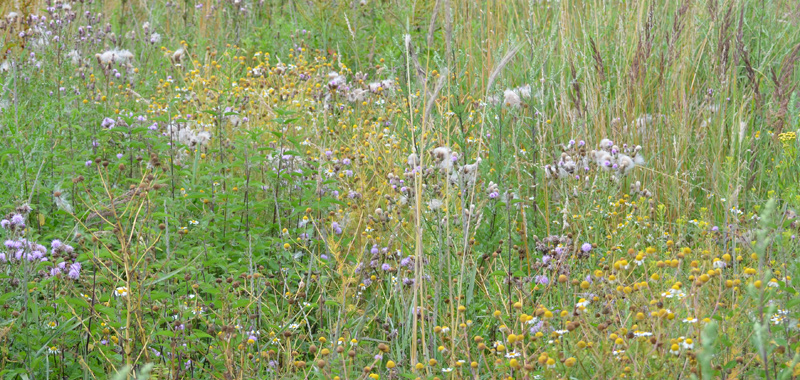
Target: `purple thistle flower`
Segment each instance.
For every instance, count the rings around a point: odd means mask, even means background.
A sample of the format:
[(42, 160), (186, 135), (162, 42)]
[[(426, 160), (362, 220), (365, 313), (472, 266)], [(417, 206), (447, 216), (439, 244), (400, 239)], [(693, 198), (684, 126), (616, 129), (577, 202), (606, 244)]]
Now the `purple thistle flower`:
[(14, 214), (11, 219), (11, 224), (24, 227), (25, 223), (24, 217), (22, 215), (18, 214)]
[(339, 222), (332, 222), (331, 227), (334, 233), (338, 235), (342, 233), (342, 229), (338, 223)]
[(116, 122), (112, 119), (107, 117), (103, 119), (103, 120), (101, 123), (101, 127), (105, 128), (110, 129), (114, 127)]
[(592, 246), (589, 242), (585, 243), (581, 246), (581, 250), (588, 253), (592, 248)]
[(547, 276), (542, 275), (538, 275), (536, 276), (535, 277), (535, 281), (537, 284), (546, 285), (549, 283), (549, 280)]
[(391, 266), (387, 263), (384, 263), (381, 267), (381, 268), (383, 271), (387, 271), (391, 270)]
[(529, 330), (530, 334), (533, 335), (542, 330), (543, 326), (543, 322), (541, 321), (537, 321)]

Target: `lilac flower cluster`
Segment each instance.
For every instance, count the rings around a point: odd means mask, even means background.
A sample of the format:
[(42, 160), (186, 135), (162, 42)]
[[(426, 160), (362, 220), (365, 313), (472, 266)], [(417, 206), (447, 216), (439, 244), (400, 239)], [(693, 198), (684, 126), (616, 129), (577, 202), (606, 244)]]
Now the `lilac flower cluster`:
[(12, 232), (19, 232), (25, 229), (26, 225), (25, 222), (25, 218), (23, 215), (16, 213), (18, 214), (13, 214), (10, 218), (6, 219), (0, 220), (0, 227), (4, 229), (8, 230)]
[(44, 274), (54, 277), (59, 275), (65, 272), (70, 279), (79, 280), (82, 266), (77, 260), (73, 247), (57, 239), (51, 242), (51, 249), (48, 256), (48, 249), (43, 245), (28, 240), (24, 238), (17, 239), (9, 239), (4, 242), (5, 252), (0, 251), (0, 263), (27, 261), (30, 262), (46, 262), (63, 257), (64, 260), (54, 265), (49, 271)]
[(0, 252), (0, 262), (28, 260), (29, 262), (40, 261), (47, 261), (47, 248), (44, 246), (27, 240), (27, 239), (22, 238), (20, 239), (10, 239), (5, 241), (4, 245), (8, 252)]

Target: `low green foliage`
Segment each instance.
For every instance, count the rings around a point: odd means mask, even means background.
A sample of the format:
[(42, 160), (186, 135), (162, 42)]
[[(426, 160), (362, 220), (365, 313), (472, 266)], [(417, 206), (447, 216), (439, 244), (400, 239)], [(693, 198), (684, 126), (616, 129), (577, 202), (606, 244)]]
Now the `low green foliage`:
[(0, 375), (8, 379), (314, 378), (337, 379), (420, 378), (796, 378), (800, 373), (798, 325), (798, 168), (800, 27), (797, 6), (783, 1), (632, 2), (522, 1), (200, 1), (156, 2), (122, 0), (102, 2), (31, 1), (0, 5), (4, 55), (0, 64), (0, 238)]

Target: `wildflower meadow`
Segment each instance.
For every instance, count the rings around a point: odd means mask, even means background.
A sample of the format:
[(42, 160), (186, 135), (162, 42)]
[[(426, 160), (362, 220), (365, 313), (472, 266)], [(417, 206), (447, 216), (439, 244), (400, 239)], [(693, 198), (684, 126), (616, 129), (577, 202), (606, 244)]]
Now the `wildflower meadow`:
[(8, 0), (0, 2), (0, 351), (1, 379), (336, 379), (796, 379), (800, 377), (800, 140), (800, 2), (783, 0), (592, 0)]

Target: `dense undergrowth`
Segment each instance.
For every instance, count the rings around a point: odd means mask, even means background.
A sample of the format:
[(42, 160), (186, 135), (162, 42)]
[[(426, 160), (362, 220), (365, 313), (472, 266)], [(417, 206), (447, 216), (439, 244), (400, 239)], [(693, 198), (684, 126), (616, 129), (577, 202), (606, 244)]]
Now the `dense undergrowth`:
[(225, 379), (268, 378), (386, 379), (403, 378), (796, 378), (800, 373), (798, 319), (798, 170), (800, 6), (786, 1), (629, 2), (437, 1), (85, 1), (10, 2), (3, 5), (0, 110), (0, 237), (0, 373), (5, 378), (202, 378)]

